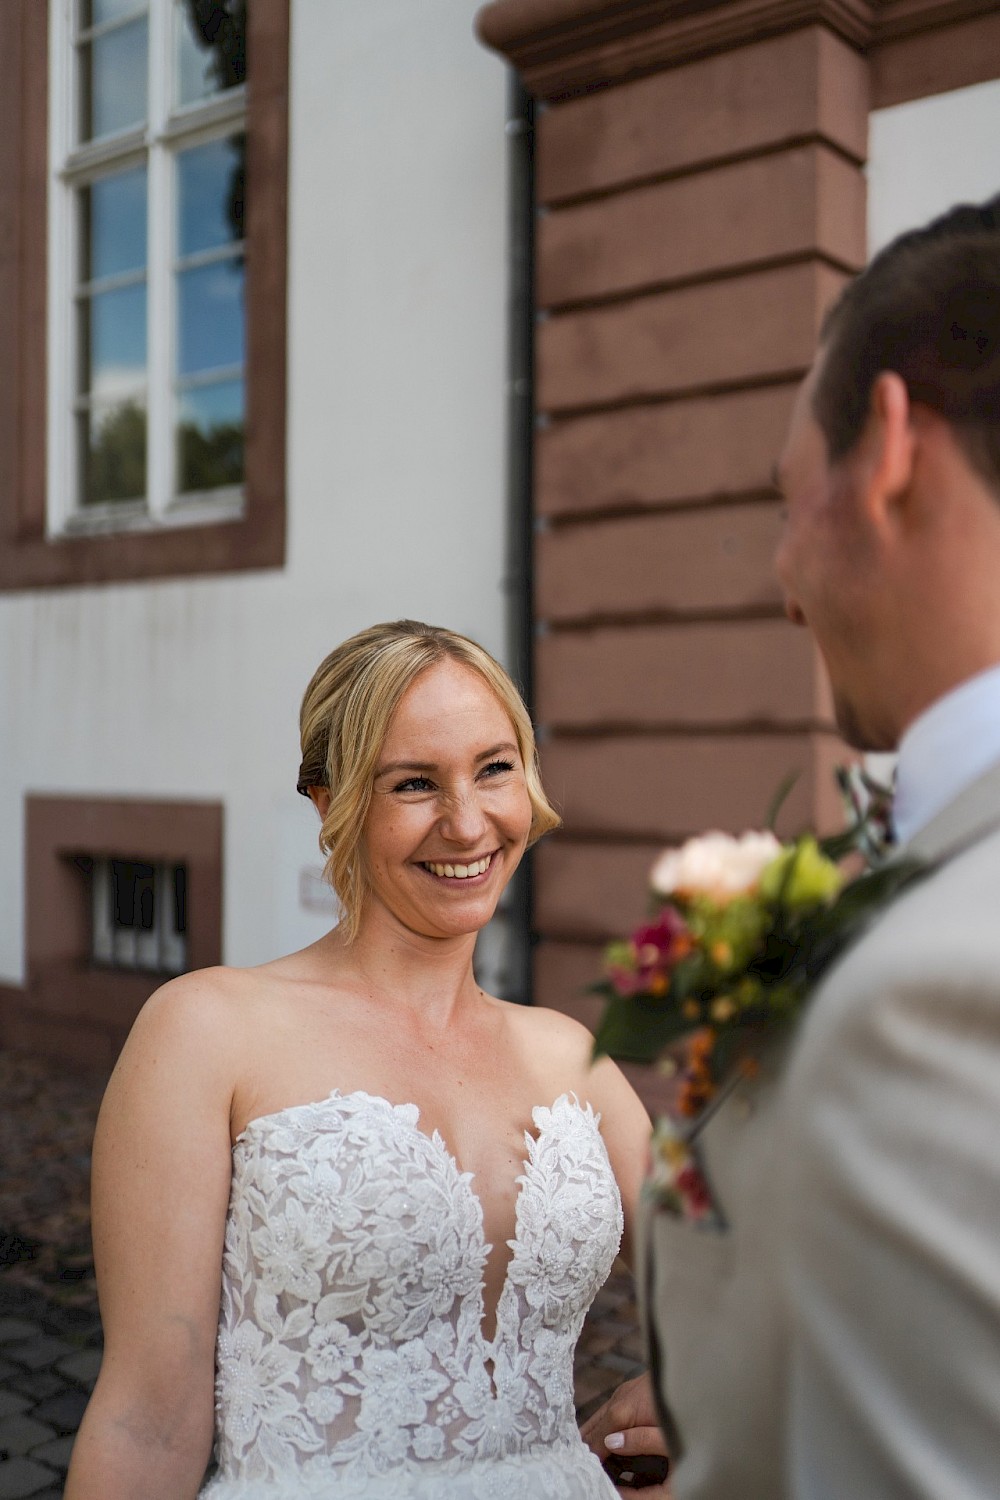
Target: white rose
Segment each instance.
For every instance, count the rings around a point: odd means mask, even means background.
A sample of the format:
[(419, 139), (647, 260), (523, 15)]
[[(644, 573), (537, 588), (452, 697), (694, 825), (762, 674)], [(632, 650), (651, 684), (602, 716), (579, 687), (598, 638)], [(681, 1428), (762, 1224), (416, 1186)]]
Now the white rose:
[(654, 866), (650, 877), (653, 891), (662, 897), (703, 895), (723, 904), (736, 896), (748, 893), (754, 889), (764, 868), (781, 852), (782, 845), (771, 832), (747, 832), (737, 838), (721, 832), (713, 832), (688, 840), (681, 848), (665, 850)]

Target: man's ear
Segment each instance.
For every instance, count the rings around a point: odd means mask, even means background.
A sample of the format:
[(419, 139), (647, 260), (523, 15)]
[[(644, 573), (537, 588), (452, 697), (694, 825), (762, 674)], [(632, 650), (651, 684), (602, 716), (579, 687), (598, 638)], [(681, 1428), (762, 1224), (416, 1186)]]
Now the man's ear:
[(877, 376), (872, 388), (868, 430), (865, 436), (866, 498), (871, 519), (879, 528), (898, 525), (903, 501), (909, 492), (913, 476), (917, 439), (908, 389), (903, 378), (893, 371), (883, 371)]
[(325, 820), (331, 803), (331, 794), (327, 788), (313, 786), (308, 788), (308, 794), (321, 819)]

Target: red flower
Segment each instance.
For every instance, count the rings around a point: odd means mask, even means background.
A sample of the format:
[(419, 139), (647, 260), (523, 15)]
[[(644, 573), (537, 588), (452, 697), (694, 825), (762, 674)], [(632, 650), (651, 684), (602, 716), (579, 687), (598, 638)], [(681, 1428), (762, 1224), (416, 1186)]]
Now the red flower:
[[(665, 906), (655, 922), (641, 926), (632, 934), (632, 940), (643, 967), (654, 967), (668, 962), (674, 957), (678, 938), (688, 931), (681, 915), (670, 906)], [(648, 964), (642, 961), (648, 957)]]
[(688, 1163), (677, 1174), (676, 1185), (683, 1198), (687, 1211), (691, 1217), (700, 1218), (705, 1216), (712, 1208), (711, 1198), (703, 1175), (693, 1163)]

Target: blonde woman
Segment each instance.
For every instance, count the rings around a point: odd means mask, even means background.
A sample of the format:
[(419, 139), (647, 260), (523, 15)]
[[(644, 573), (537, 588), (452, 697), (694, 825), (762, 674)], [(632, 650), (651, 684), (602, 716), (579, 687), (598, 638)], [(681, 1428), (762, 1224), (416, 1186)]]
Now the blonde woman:
[(649, 1121), (631, 1088), (608, 1060), (590, 1068), (590, 1035), (561, 1014), (496, 1001), (475, 983), (473, 944), (528, 846), (559, 822), (540, 785), (530, 722), (510, 678), (477, 644), (447, 631), (406, 621), (369, 628), (335, 650), (316, 671), (303, 700), (300, 790), (314, 801), (342, 918), (331, 933), (303, 951), (252, 970), (215, 968), (168, 983), (147, 1004), (116, 1067), (101, 1114), (94, 1154), (94, 1237), (106, 1337), (104, 1365), (74, 1450), (67, 1500), (184, 1500), (197, 1494), (215, 1438), (220, 1471), (205, 1492), (216, 1500), (404, 1500), (472, 1500), (478, 1496), (586, 1500), (616, 1493), (574, 1428), (571, 1355), (587, 1307), (611, 1267), (644, 1163)]

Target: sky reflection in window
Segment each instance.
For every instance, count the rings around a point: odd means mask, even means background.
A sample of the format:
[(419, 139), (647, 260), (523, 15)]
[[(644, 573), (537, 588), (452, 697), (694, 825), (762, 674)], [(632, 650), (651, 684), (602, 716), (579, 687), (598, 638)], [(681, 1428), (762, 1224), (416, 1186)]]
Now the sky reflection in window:
[(242, 364), (244, 355), (243, 260), (228, 260), (183, 271), (178, 276), (178, 373), (183, 377), (207, 370)]
[(178, 253), (186, 256), (227, 244), (242, 236), (242, 152), (239, 138), (225, 138), (182, 152), (177, 156), (178, 226)]
[(86, 140), (102, 137), (144, 123), (147, 113), (147, 20), (144, 16), (99, 36), (81, 47), (81, 139)]
[(145, 165), (99, 179), (82, 190), (83, 265), (81, 273), (84, 282), (145, 269), (147, 254), (147, 182)]
[(144, 283), (93, 295), (81, 305), (81, 330), (82, 388), (101, 401), (116, 399), (142, 385), (146, 369), (146, 288)]

